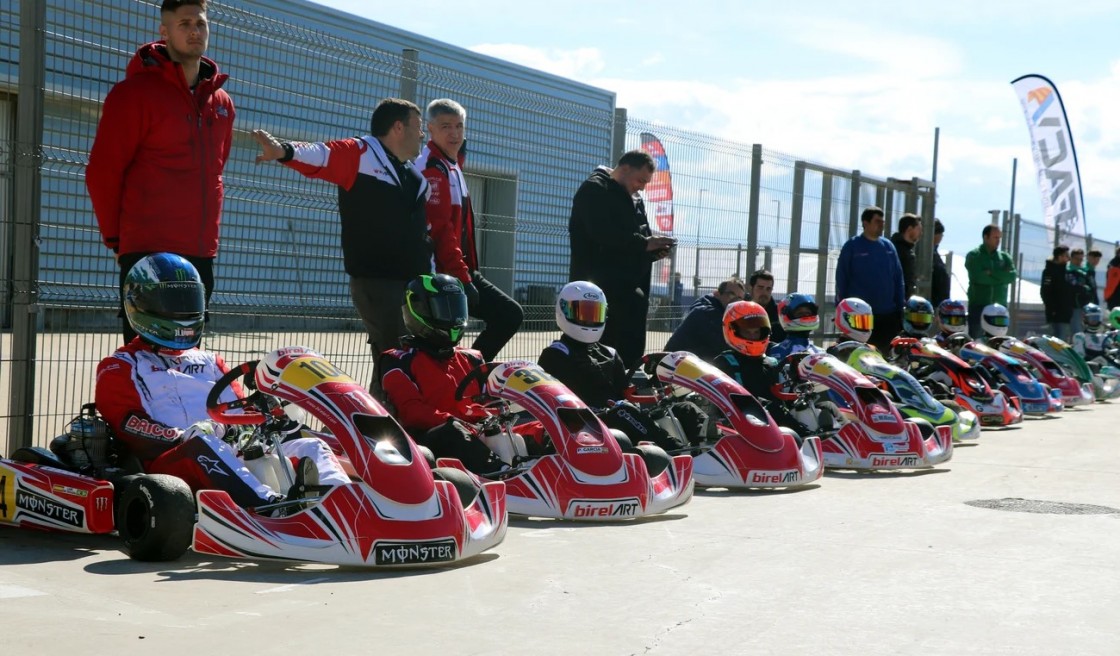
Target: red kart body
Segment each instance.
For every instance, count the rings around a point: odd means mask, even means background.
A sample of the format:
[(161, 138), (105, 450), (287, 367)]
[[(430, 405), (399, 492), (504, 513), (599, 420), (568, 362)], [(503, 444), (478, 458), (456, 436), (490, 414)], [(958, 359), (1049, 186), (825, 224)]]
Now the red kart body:
[[(360, 481), (330, 489), (310, 507), (289, 516), (272, 517), (237, 506), (225, 491), (207, 490), (198, 493), (198, 522), (194, 530), (193, 547), (196, 552), (236, 558), (265, 558), (363, 566), (414, 566), (437, 565), (469, 558), (500, 543), (507, 531), (506, 492), (502, 482), (482, 482), (472, 500), (463, 498), (454, 484), (436, 478), (419, 448), (367, 390), (316, 353), (300, 346), (273, 351), (255, 367), (257, 390), (298, 405), (323, 422), (327, 430), (337, 439)], [(261, 423), (265, 418), (259, 413), (236, 414), (211, 408), (212, 418), (222, 423)]]
[(1052, 390), (1059, 390), (1064, 406), (1091, 405), (1095, 400), (1094, 392), (1088, 384), (1083, 385), (1074, 378), (1066, 374), (1060, 365), (1039, 349), (1013, 337), (990, 339), (989, 344), (1000, 351), (1017, 359), (1026, 366), (1032, 375)]
[(822, 353), (813, 353), (802, 358), (796, 367), (800, 378), (828, 391), (838, 400), (843, 421), (839, 431), (822, 442), (824, 466), (831, 468), (881, 470), (928, 468), (949, 460), (952, 455), (952, 435), (930, 429), (925, 436), (918, 424), (905, 420), (879, 387), (865, 376), (833, 356)]
[[(517, 515), (588, 521), (610, 521), (659, 514), (688, 502), (694, 490), (692, 459), (688, 456), (674, 456), (662, 471), (651, 474), (641, 454), (624, 452), (610, 431), (586, 404), (561, 383), (531, 361), (510, 361), (495, 365), (486, 380), (486, 394), (521, 407), (541, 423), (555, 446), (556, 453), (533, 458), (525, 469), (505, 480), (509, 513)], [(466, 471), (458, 461), (440, 459), (439, 466), (456, 466)]]
[(64, 469), (63, 462), (51, 467), (54, 455), (44, 449), (18, 449), (11, 459), (0, 459), (0, 523), (24, 528), (94, 534), (110, 533), (115, 530), (114, 507), (114, 486), (108, 481), (81, 475)]
[(806, 485), (819, 479), (823, 474), (821, 440), (815, 436), (807, 437), (800, 443), (791, 433), (782, 430), (768, 414), (759, 401), (738, 383), (717, 368), (688, 352), (680, 351), (662, 356), (656, 367), (656, 375), (665, 385), (699, 394), (718, 408), (730, 426), (720, 426), (723, 435), (711, 448), (693, 457), (694, 478), (699, 486), (736, 489), (755, 488), (782, 488)]
[(1023, 416), (1018, 404), (1018, 397), (1005, 395), (1002, 391), (993, 389), (984, 378), (968, 363), (932, 340), (914, 340), (906, 356), (909, 361), (922, 363), (934, 368), (932, 375), (942, 382), (947, 382), (954, 395), (953, 400), (963, 408), (974, 412), (978, 417), (982, 426), (1008, 426), (1023, 422)]

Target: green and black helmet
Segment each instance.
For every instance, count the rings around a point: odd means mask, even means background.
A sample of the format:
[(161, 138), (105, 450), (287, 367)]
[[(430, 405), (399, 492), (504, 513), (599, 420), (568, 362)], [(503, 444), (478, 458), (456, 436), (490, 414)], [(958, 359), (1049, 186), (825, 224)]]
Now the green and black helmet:
[(129, 324), (142, 340), (152, 345), (178, 350), (192, 349), (198, 345), (202, 336), (205, 312), (205, 290), (198, 271), (189, 261), (177, 254), (157, 253), (142, 258), (127, 273), (123, 287), (123, 305)]
[(468, 303), (462, 284), (458, 279), (446, 274), (420, 275), (409, 283), (406, 289), (402, 311), (405, 325), (413, 338), (436, 350), (450, 349), (457, 345), (462, 337), (468, 318)]

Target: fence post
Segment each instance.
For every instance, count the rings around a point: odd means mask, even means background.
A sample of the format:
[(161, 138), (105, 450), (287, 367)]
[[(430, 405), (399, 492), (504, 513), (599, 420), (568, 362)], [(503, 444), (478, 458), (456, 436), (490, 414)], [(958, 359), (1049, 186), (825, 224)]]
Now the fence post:
[[(399, 98), (416, 103), (417, 85), (419, 70), (419, 51), (411, 48), (404, 48), (401, 52), (401, 76), (399, 82)], [(423, 108), (421, 110), (423, 114)]]
[(16, 143), (14, 158), (14, 196), (12, 354), (8, 450), (32, 444), (35, 401), (35, 368), (37, 347), (38, 275), (38, 254), (41, 178), (45, 53), (44, 43), (46, 2), (20, 2), (20, 51)]
[[(763, 254), (764, 258), (763, 263), (763, 268), (773, 273), (772, 263), (773, 249), (770, 245), (763, 248)], [(753, 274), (754, 270), (748, 272), (748, 274)]]
[(795, 161), (792, 197), (790, 242), (788, 261), (787, 294), (792, 293), (798, 290), (799, 266), (799, 257), (800, 251), (806, 165), (805, 161)]
[(831, 325), (830, 321), (826, 322), (823, 316), (826, 303), (827, 285), (828, 280), (833, 274), (828, 271), (829, 238), (831, 225), (833, 175), (825, 172), (822, 176), (822, 181), (817, 250), (817, 267), (816, 286), (814, 294), (821, 320), (817, 336), (823, 336), (826, 331), (826, 326)]
[(860, 230), (861, 200), (860, 202), (861, 174), (860, 170), (853, 170), (851, 174), (850, 209), (849, 210), (849, 229), (844, 241), (851, 237), (856, 235)]
[(748, 218), (747, 251), (748, 272), (753, 272), (757, 270), (758, 229), (761, 183), (761, 171), (763, 164), (762, 156), (763, 148), (761, 144), (753, 144), (751, 154), (751, 167)]
[(627, 108), (616, 108), (614, 115), (614, 123), (612, 133), (612, 150), (613, 154), (609, 159), (608, 165), (613, 167), (614, 165), (626, 151), (627, 115)]

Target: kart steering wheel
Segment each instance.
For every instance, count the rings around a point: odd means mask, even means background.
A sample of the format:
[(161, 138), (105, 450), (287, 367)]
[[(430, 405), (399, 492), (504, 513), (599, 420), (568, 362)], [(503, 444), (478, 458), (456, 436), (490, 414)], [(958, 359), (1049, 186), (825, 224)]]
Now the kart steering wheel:
[(491, 361), (482, 363), (478, 365), (467, 374), (459, 383), (455, 391), (455, 400), (462, 400), (467, 386), (473, 381), (477, 382), (481, 391), (482, 396), (486, 396), (486, 381), (490, 374), (500, 363)]
[[(227, 425), (251, 425), (264, 424), (273, 414), (267, 411), (269, 405), (267, 396), (256, 389), (253, 375), (260, 360), (253, 360), (232, 368), (215, 383), (208, 394), (206, 404), (208, 413), (214, 420)], [(248, 377), (244, 385), (254, 391), (247, 396), (226, 402), (219, 402), (220, 397), (239, 377)]]
[(632, 379), (637, 370), (640, 368), (649, 376), (651, 382), (655, 384), (662, 384), (656, 375), (656, 366), (671, 352), (663, 351), (651, 352), (642, 356), (638, 362), (628, 369), (626, 375), (628, 380)]

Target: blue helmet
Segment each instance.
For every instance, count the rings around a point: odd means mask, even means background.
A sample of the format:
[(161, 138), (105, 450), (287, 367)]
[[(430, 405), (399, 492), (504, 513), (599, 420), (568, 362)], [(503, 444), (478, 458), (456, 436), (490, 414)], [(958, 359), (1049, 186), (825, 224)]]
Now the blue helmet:
[(934, 309), (930, 301), (920, 296), (914, 295), (907, 300), (903, 313), (903, 331), (912, 336), (922, 336), (928, 334), (933, 324), (934, 316)]
[(820, 325), (818, 307), (812, 295), (796, 292), (786, 296), (777, 306), (779, 321), (783, 329), (789, 332), (809, 332), (817, 329)]
[(177, 254), (157, 253), (142, 258), (128, 272), (122, 289), (125, 315), (131, 327), (143, 341), (153, 345), (178, 350), (194, 348), (199, 344), (203, 330), (205, 314), (205, 290), (198, 271), (189, 261)]

